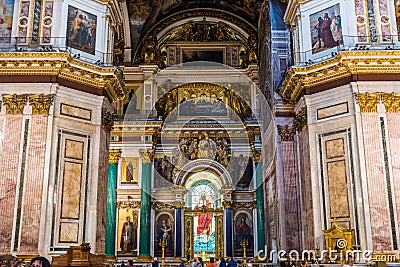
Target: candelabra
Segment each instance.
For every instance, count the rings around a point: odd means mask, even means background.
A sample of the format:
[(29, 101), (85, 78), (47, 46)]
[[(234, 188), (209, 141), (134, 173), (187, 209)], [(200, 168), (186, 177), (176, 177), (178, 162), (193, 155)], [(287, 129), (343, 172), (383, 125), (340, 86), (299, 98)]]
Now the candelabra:
[(167, 241), (166, 239), (162, 239), (159, 244), (162, 250), (162, 257), (161, 255), (162, 260), (162, 264), (164, 267), (165, 259), (165, 249), (167, 245)]
[(244, 240), (243, 238), (240, 242), (240, 244), (243, 250), (243, 261), (246, 262), (246, 257), (247, 259), (246, 252), (248, 244), (248, 240), (244, 238)]

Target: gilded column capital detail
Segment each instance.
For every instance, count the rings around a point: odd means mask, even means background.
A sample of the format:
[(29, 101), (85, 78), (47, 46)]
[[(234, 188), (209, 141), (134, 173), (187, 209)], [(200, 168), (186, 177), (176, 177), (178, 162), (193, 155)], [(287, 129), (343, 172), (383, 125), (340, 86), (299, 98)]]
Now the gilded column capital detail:
[(400, 112), (400, 94), (396, 93), (388, 94), (383, 93), (382, 96), (382, 102), (384, 105), (386, 109), (386, 112)]
[(7, 94), (3, 94), (2, 96), (2, 100), (4, 104), (6, 107), (6, 114), (10, 114), (14, 115), (19, 114), (23, 114), (24, 107), (27, 103), (29, 97), (25, 94), (19, 95), (15, 94), (11, 95)]
[(298, 132), (302, 132), (301, 131), (307, 124), (307, 108), (305, 107), (303, 107), (295, 116), (293, 123), (294, 126)]
[(105, 108), (103, 108), (102, 111), (102, 127), (107, 131), (105, 132), (110, 133), (114, 124), (113, 117), (111, 113)]
[(109, 150), (109, 163), (118, 163), (119, 159), (121, 155), (121, 150), (117, 149), (115, 150)]
[(261, 151), (257, 150), (253, 150), (253, 153), (252, 151), (254, 161), (258, 163), (259, 162), (261, 161)]
[(360, 111), (363, 112), (377, 112), (377, 105), (379, 102), (381, 98), (381, 94), (377, 93), (357, 93), (356, 96), (356, 101), (357, 103), (360, 107)]
[(226, 209), (227, 208), (232, 208), (233, 206), (233, 200), (226, 200), (222, 202), (222, 206)]
[(295, 130), (293, 126), (285, 125), (278, 125), (277, 128), (278, 128), (278, 132), (280, 136), (282, 141), (294, 141), (294, 138)]
[(39, 94), (41, 95), (30, 95), (28, 96), (29, 100), (29, 103), (32, 107), (32, 114), (39, 115), (49, 114), (49, 110), (51, 105), (53, 105), (54, 95), (50, 94), (50, 95)]
[(145, 150), (139, 151), (141, 158), (143, 163), (151, 163), (153, 160), (154, 154), (154, 150), (150, 149), (151, 150)]

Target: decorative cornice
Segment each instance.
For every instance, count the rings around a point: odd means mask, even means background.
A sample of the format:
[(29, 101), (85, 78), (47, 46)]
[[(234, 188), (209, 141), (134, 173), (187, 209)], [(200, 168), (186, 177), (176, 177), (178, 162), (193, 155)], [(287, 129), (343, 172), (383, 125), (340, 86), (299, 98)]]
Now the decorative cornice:
[(154, 150), (150, 149), (151, 150), (145, 150), (139, 151), (141, 158), (143, 163), (151, 163), (153, 161), (154, 155)]
[(393, 94), (382, 94), (381, 99), (386, 109), (386, 112), (400, 112), (400, 94), (396, 93), (391, 93)]
[(100, 90), (106, 90), (111, 101), (122, 99), (127, 91), (123, 80), (122, 73), (116, 68), (102, 67), (83, 62), (73, 58), (70, 53), (56, 52), (49, 53), (47, 52), (4, 52), (0, 54), (0, 76), (51, 76)]
[(233, 207), (235, 209), (252, 209), (256, 208), (256, 201), (251, 201), (253, 202), (233, 202), (232, 208)]
[(152, 202), (151, 203), (151, 208), (154, 209), (161, 209), (165, 210), (170, 209), (174, 209), (175, 207), (175, 203), (159, 202), (154, 201)]
[(305, 107), (303, 107), (295, 116), (293, 123), (295, 129), (299, 132), (301, 132), (305, 125), (306, 127), (307, 123), (307, 108)]
[(113, 117), (110, 111), (108, 111), (108, 109), (103, 107), (102, 110), (102, 127), (107, 131), (105, 132), (110, 133), (114, 124)]
[(311, 65), (302, 67), (293, 67), (286, 76), (280, 91), (280, 94), (285, 98), (293, 101), (297, 101), (299, 97), (309, 89), (326, 84), (360, 75), (369, 75), (378, 74), (376, 75), (400, 74), (400, 51), (388, 50), (382, 50), (376, 51), (369, 50), (365, 51), (342, 51), (334, 58)]
[(113, 163), (117, 164), (121, 155), (121, 150), (117, 149), (119, 150), (109, 150), (109, 163)]
[(381, 98), (381, 94), (377, 93), (367, 93), (363, 94), (361, 93), (357, 93), (356, 96), (356, 101), (357, 103), (360, 107), (360, 111), (363, 112), (377, 112), (377, 105), (379, 102)]
[(139, 201), (117, 201), (116, 205), (117, 209), (139, 209), (141, 204), (141, 202)]
[(2, 97), (3, 104), (6, 106), (6, 114), (10, 114), (14, 115), (19, 114), (23, 114), (24, 107), (27, 103), (29, 97), (25, 94), (19, 95), (15, 94), (11, 95), (7, 94), (3, 94)]
[(278, 128), (278, 132), (280, 136), (282, 141), (294, 141), (295, 128), (293, 126), (285, 125), (278, 125), (277, 128)]
[(41, 94), (39, 95), (29, 95), (29, 103), (32, 107), (32, 114), (38, 114), (40, 115), (49, 114), (49, 110), (51, 105), (53, 105), (54, 95), (45, 95)]

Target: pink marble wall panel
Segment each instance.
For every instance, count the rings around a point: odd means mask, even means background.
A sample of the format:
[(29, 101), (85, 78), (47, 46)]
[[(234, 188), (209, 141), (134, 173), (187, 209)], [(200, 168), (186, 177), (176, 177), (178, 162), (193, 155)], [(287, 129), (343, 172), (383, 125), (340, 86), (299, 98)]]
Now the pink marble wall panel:
[(364, 140), (366, 174), (368, 183), (368, 193), (370, 209), (370, 214), (372, 233), (373, 247), (374, 251), (388, 251), (392, 250), (391, 241), (390, 221), (389, 214), (387, 197), (386, 182), (384, 167), (381, 134), (379, 119), (377, 113), (363, 113), (362, 117)]
[(31, 120), (30, 127), (27, 159), (25, 180), (23, 200), (23, 211), (22, 216), (20, 245), (19, 252), (22, 253), (37, 253), (40, 227), (40, 223), (42, 200), (42, 191), (44, 175), (44, 168), (46, 144), (47, 126), (47, 116), (41, 115), (33, 115)]
[(392, 194), (394, 198), (394, 204), (395, 212), (397, 212), (397, 220), (400, 224), (400, 113), (387, 113), (387, 124), (389, 139), (388, 137), (391, 155), (390, 155), (392, 167), (392, 175), (393, 183)]
[(18, 169), (20, 157), (19, 152), (20, 152), (22, 121), (22, 115), (7, 115), (5, 124), (6, 123), (4, 135), (2, 156), (0, 158), (0, 237), (0, 254), (10, 253), (12, 245), (11, 242), (14, 217), (14, 212), (16, 201), (16, 188), (18, 177)]
[(300, 250), (299, 237), (299, 224), (298, 203), (298, 199), (296, 177), (295, 149), (295, 145), (293, 141), (284, 141), (281, 143), (282, 149), (283, 170), (284, 196), (285, 221), (286, 231), (286, 240), (287, 250)]
[(311, 172), (310, 155), (309, 145), (308, 130), (305, 129), (299, 133), (299, 141), (300, 173), (301, 192), (302, 202), (301, 219), (304, 235), (304, 249), (315, 249), (314, 238), (313, 208), (312, 201)]

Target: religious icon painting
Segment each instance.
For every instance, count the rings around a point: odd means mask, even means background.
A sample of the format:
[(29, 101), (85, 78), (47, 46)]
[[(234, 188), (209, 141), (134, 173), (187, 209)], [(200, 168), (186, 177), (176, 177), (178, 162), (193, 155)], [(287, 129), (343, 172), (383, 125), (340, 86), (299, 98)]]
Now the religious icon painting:
[(338, 3), (336, 5), (325, 9), (318, 12), (310, 15), (310, 27), (312, 50), (313, 54), (324, 51), (342, 44), (343, 43), (342, 36), (342, 19), (340, 13), (340, 7)]
[(1, 1), (3, 2), (3, 6), (0, 10), (0, 43), (8, 43), (12, 40), (10, 39), (11, 35), (13, 17), (14, 5), (14, 0), (4, 0), (6, 1)]
[(234, 216), (234, 257), (243, 257), (243, 248), (246, 247), (246, 251), (251, 254), (253, 253), (253, 246), (254, 238), (253, 229), (252, 210), (248, 209), (242, 210), (236, 212)]
[(139, 165), (138, 158), (130, 157), (125, 157), (123, 158), (122, 159), (122, 163), (121, 180), (121, 184), (137, 184), (138, 182), (138, 171)]
[(97, 16), (96, 16), (85, 11), (79, 9), (72, 6), (68, 6), (67, 25), (66, 33), (67, 39), (67, 46), (91, 54), (95, 54), (96, 34)]
[(174, 220), (173, 211), (162, 211), (156, 211), (156, 220), (154, 232), (154, 252), (155, 256), (160, 257), (162, 256), (162, 251), (164, 248), (164, 257), (174, 257)]
[(139, 211), (130, 209), (119, 209), (118, 218), (118, 237), (117, 235), (118, 243), (118, 253), (121, 254), (129, 254), (127, 255), (137, 254), (138, 242), (138, 225)]

